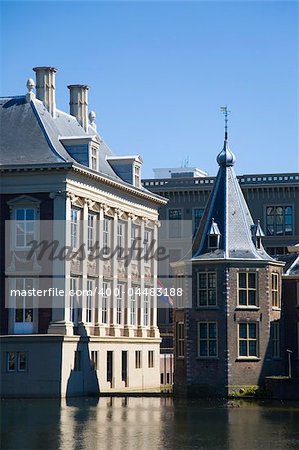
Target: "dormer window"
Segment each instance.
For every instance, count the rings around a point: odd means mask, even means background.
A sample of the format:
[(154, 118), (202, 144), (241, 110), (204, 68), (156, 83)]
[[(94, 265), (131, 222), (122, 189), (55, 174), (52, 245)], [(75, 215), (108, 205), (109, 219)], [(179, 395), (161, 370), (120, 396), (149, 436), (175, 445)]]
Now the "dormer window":
[(219, 237), (221, 236), (213, 235), (209, 235), (209, 240), (208, 245), (210, 249), (215, 249), (219, 248)]
[(208, 245), (209, 249), (215, 249), (219, 248), (220, 238), (221, 234), (218, 227), (217, 223), (212, 219), (212, 223), (210, 229), (208, 233)]
[(256, 247), (257, 249), (261, 249), (261, 238), (262, 237), (258, 236), (256, 238)]
[(98, 150), (95, 146), (91, 146), (90, 155), (90, 168), (93, 170), (97, 171), (98, 169)]
[(140, 188), (141, 180), (141, 173), (140, 166), (136, 164), (134, 166), (134, 186)]
[(264, 235), (263, 231), (260, 224), (260, 222), (258, 219), (258, 223), (251, 226), (251, 229), (252, 239), (255, 244), (257, 250), (258, 248), (258, 250), (262, 249), (262, 238)]

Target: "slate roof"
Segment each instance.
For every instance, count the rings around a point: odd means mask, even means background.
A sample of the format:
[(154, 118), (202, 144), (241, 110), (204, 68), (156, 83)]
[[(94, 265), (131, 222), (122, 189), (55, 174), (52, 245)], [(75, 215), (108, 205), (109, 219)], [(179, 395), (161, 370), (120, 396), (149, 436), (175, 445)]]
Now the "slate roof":
[(60, 137), (85, 137), (92, 136), (97, 138), (101, 141), (99, 149), (101, 173), (110, 177), (120, 180), (106, 160), (106, 157), (112, 156), (113, 152), (110, 149), (100, 138), (94, 129), (90, 125), (87, 132), (81, 127), (76, 118), (64, 112), (57, 110), (55, 120), (47, 110), (41, 101), (35, 99), (32, 103), (27, 103), (25, 95), (20, 97), (0, 98), (0, 150), (1, 148), (0, 161), (0, 165), (27, 164), (42, 164), (71, 162), (76, 163), (59, 140)]
[(285, 265), (283, 271), (284, 275), (293, 276), (299, 276), (299, 253), (291, 253), (289, 254), (283, 255), (279, 255), (279, 260), (285, 262)]
[[(235, 174), (233, 166), (236, 158), (229, 148), (227, 139), (225, 139), (223, 148), (217, 158), (217, 161), (220, 167), (214, 184), (214, 188), (210, 195), (206, 209), (199, 228), (195, 236), (193, 246), (193, 260), (228, 260), (232, 259), (245, 260), (274, 261), (265, 251), (263, 248), (257, 249), (253, 241), (251, 229), (254, 223)], [(208, 248), (208, 235), (214, 219), (221, 234), (219, 248), (215, 250)]]

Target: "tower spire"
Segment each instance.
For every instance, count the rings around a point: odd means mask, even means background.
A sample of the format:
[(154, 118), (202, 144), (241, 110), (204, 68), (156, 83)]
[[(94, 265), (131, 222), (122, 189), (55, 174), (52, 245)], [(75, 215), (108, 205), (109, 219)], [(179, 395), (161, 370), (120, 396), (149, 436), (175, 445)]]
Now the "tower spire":
[(221, 108), (220, 106), (220, 111), (224, 114), (225, 124), (225, 132), (224, 145), (222, 150), (219, 154), (217, 158), (217, 161), (220, 166), (230, 166), (234, 165), (235, 160), (235, 156), (231, 151), (229, 148), (228, 141), (228, 115), (230, 114), (230, 110), (228, 110), (227, 106), (222, 106)]
[(220, 107), (220, 111), (224, 114), (225, 122), (225, 141), (229, 140), (228, 139), (228, 115), (230, 114), (230, 110), (228, 110), (227, 105), (225, 106)]

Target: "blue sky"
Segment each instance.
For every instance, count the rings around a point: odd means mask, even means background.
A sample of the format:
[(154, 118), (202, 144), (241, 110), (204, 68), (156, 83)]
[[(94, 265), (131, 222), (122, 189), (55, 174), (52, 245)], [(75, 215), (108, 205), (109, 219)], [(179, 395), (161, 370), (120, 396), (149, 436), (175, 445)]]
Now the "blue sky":
[(40, 65), (57, 66), (57, 107), (68, 111), (68, 84), (85, 83), (90, 86), (89, 97), (90, 109), (96, 110), (98, 131), (116, 154), (141, 154), (144, 160), (143, 177), (151, 177), (153, 167), (180, 166), (187, 157), (190, 165), (200, 167), (213, 176), (217, 170), (216, 157), (223, 145), (223, 118), (218, 108), (226, 103), (231, 111), (229, 126), (230, 146), (237, 156), (236, 173), (262, 173), (299, 171), (298, 154), (298, 3), (285, 1), (233, 2), (220, 1), (165, 2), (73, 2), (11, 2), (1, 2), (0, 96), (18, 95), (26, 92), (26, 79), (33, 76), (32, 67)]

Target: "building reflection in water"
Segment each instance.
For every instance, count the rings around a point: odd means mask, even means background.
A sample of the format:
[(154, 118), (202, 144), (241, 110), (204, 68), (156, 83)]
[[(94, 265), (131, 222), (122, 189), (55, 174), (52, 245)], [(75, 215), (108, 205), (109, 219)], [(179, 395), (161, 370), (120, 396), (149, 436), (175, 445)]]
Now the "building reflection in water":
[(113, 398), (103, 397), (99, 399), (82, 398), (63, 400), (2, 400), (1, 445), (4, 450), (95, 450), (109, 449), (113, 450), (182, 449), (202, 449), (209, 450), (240, 449), (261, 450), (268, 449), (299, 448), (299, 405), (294, 403), (287, 406), (279, 404), (259, 404), (255, 402), (230, 402), (210, 400), (173, 400), (169, 398), (134, 397), (126, 398)]

